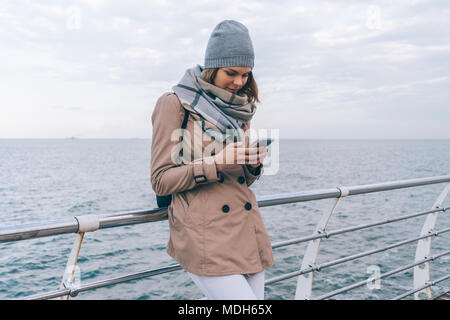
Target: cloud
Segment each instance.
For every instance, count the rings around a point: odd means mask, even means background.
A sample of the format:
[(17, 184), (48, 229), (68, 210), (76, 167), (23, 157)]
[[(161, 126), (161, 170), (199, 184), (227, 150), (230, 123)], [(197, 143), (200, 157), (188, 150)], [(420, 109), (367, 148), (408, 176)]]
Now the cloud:
[(53, 105), (55, 106), (51, 106), (51, 108), (56, 110), (71, 111), (79, 111), (83, 109), (84, 108), (79, 107), (75, 107), (59, 105)]
[[(50, 134), (62, 137), (76, 135), (63, 128), (81, 127), (92, 108), (87, 108), (88, 99), (94, 101), (95, 108), (110, 126), (94, 128), (95, 122), (89, 124), (89, 130), (78, 130), (99, 135), (103, 127), (111, 135), (118, 122), (106, 111), (113, 100), (115, 107), (136, 122), (145, 113), (150, 114), (157, 97), (172, 87), (183, 75), (187, 67), (202, 63), (209, 35), (218, 22), (225, 19), (234, 19), (242, 22), (249, 28), (256, 54), (254, 73), (259, 85), (262, 104), (252, 126), (277, 126), (292, 137), (313, 136), (319, 133), (314, 128), (322, 128), (321, 137), (331, 134), (334, 138), (339, 127), (346, 138), (350, 132), (344, 127), (360, 128), (359, 136), (373, 137), (380, 134), (378, 124), (385, 123), (393, 137), (404, 134), (404, 128), (413, 123), (420, 133), (439, 126), (443, 129), (437, 135), (450, 137), (450, 127), (444, 123), (444, 117), (449, 116), (450, 36), (450, 10), (446, 1), (381, 1), (366, 3), (354, 0), (340, 1), (305, 1), (301, 3), (294, 0), (266, 1), (194, 1), (80, 0), (62, 4), (47, 0), (29, 1), (2, 1), (0, 8), (0, 39), (3, 45), (0, 54), (0, 87), (7, 92), (4, 105), (27, 112), (35, 105), (68, 115), (59, 120), (76, 123), (59, 126)], [(138, 106), (135, 111), (123, 97), (128, 96)], [(417, 113), (428, 118), (422, 124), (417, 121)], [(0, 135), (11, 136), (17, 133), (3, 129)], [(128, 125), (116, 130), (122, 136), (127, 131)], [(33, 99), (24, 96), (18, 99), (19, 92), (28, 92)], [(138, 131), (150, 133), (147, 123)], [(433, 114), (427, 112), (432, 102)], [(52, 121), (49, 115), (41, 121)], [(34, 95), (39, 89), (44, 95)], [(295, 122), (299, 118), (303, 129)]]

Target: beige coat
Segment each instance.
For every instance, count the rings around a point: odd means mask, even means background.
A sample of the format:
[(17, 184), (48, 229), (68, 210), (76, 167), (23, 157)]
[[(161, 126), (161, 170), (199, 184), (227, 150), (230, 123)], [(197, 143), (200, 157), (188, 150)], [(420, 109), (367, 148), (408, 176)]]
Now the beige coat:
[[(173, 151), (179, 140), (172, 141), (171, 136), (174, 131), (181, 128), (185, 110), (174, 93), (166, 93), (158, 99), (152, 115), (153, 132), (152, 139), (151, 170), (151, 183), (155, 193), (162, 196), (172, 194), (172, 202), (168, 209), (168, 217), (170, 229), (170, 238), (166, 249), (168, 254), (181, 264), (182, 268), (194, 274), (205, 275), (252, 274), (261, 271), (273, 265), (273, 257), (270, 239), (263, 223), (254, 193), (248, 187), (261, 176), (262, 166), (256, 169), (243, 165), (239, 168), (218, 173), (212, 156), (198, 158), (186, 164), (175, 164), (173, 160)], [(186, 129), (194, 137), (194, 120), (190, 115)], [(205, 138), (203, 149), (212, 141)], [(213, 128), (213, 125), (205, 121), (204, 125)], [(193, 178), (202, 175), (206, 176), (206, 181), (202, 178)], [(244, 131), (249, 128), (249, 123), (243, 127)]]

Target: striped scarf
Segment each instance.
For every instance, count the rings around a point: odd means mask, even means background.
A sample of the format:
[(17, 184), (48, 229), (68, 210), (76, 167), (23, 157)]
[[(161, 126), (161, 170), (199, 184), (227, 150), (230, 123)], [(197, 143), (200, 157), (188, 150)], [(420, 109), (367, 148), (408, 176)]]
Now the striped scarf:
[(214, 138), (217, 142), (234, 141), (244, 141), (244, 134), (241, 128), (242, 124), (250, 121), (256, 111), (256, 105), (249, 103), (248, 98), (245, 94), (239, 95), (213, 85), (201, 79), (201, 73), (203, 70), (199, 64), (193, 68), (188, 69), (183, 77), (177, 85), (173, 86), (173, 90), (181, 102), (184, 108), (193, 114), (213, 124), (219, 131), (212, 129), (206, 129), (205, 133)]

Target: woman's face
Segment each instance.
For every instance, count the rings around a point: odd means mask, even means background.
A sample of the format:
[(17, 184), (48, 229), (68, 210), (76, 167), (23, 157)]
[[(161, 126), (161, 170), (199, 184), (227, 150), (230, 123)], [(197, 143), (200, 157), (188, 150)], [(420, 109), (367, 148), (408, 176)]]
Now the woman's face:
[(246, 83), (252, 70), (250, 67), (245, 67), (234, 66), (230, 67), (225, 67), (218, 70), (214, 80), (214, 85), (221, 88), (233, 93), (237, 93)]

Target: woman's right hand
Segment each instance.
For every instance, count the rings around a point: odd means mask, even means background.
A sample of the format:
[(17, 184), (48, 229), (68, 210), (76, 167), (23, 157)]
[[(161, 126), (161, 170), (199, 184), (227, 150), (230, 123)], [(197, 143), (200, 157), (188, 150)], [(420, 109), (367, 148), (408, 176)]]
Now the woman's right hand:
[(243, 141), (239, 142), (230, 143), (217, 154), (214, 157), (216, 165), (218, 171), (223, 171), (229, 169), (233, 169), (238, 168), (245, 164), (254, 164), (259, 162), (263, 160), (267, 153), (267, 149), (264, 145), (258, 148), (249, 148), (247, 144)]

